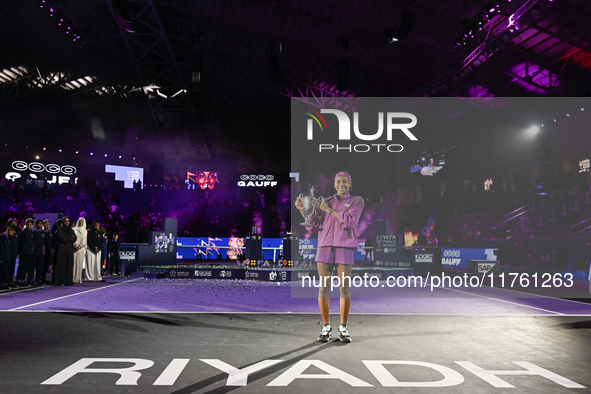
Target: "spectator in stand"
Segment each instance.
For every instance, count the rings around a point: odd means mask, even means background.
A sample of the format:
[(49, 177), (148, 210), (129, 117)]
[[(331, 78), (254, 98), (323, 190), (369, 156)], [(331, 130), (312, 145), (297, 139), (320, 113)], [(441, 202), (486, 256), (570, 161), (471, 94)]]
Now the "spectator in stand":
[(113, 233), (112, 238), (107, 245), (109, 261), (108, 265), (109, 269), (109, 275), (118, 275), (120, 268), (119, 269), (120, 262), (120, 258), (119, 253), (120, 247), (119, 236), (117, 233)]
[(45, 180), (41, 189), (41, 193), (42, 201), (44, 202), (47, 196), (48, 189), (47, 187), (47, 183)]
[(45, 250), (44, 256), (44, 260), (42, 281), (46, 284), (50, 284), (46, 278), (47, 273), (51, 264), (52, 250), (52, 239), (53, 241), (52, 233), (50, 230), (51, 225), (49, 220), (45, 220), (43, 223), (43, 230), (45, 234), (44, 241), (45, 239), (44, 252)]
[(520, 230), (520, 234), (523, 235), (528, 234), (532, 231), (531, 230), (529, 226), (530, 222), (529, 217), (525, 216), (522, 216), (518, 221), (518, 230)]
[(80, 201), (83, 202), (87, 201), (87, 196), (85, 192), (83, 190), (80, 194)]
[(556, 238), (556, 250), (555, 248), (556, 254), (555, 253), (556, 261), (556, 269), (559, 271), (566, 271), (569, 269), (570, 261), (568, 261), (567, 239), (566, 238), (563, 231), (560, 231), (559, 235)]
[(12, 280), (12, 276), (13, 272), (10, 272), (11, 266), (11, 255), (10, 238), (14, 236), (17, 233), (18, 229), (14, 224), (9, 225), (4, 233), (0, 234), (0, 290), (9, 290)]
[(43, 220), (37, 219), (35, 222), (35, 229), (33, 232), (33, 237), (34, 249), (33, 253), (34, 257), (34, 266), (36, 273), (36, 283), (39, 285), (46, 284), (44, 279), (45, 275), (44, 271), (45, 251), (45, 233), (43, 229)]
[(52, 200), (55, 196), (55, 192), (53, 188), (49, 187), (51, 188), (48, 188), (47, 196), (49, 201), (53, 201)]
[(19, 252), (19, 264), (17, 272), (17, 286), (22, 287), (34, 285), (34, 280), (33, 276), (35, 267), (34, 252), (34, 243), (33, 234), (34, 220), (30, 218), (25, 221), (25, 228), (21, 233), (18, 244)]
[(551, 250), (551, 246), (549, 242), (546, 238), (544, 234), (541, 234), (540, 238), (537, 245), (537, 260), (538, 264), (539, 272), (544, 273), (551, 273), (552, 269), (551, 264), (551, 260), (550, 256)]
[(85, 218), (79, 218), (73, 230), (76, 237), (76, 241), (73, 246), (75, 251), (74, 256), (73, 283), (77, 284), (82, 283), (82, 268), (86, 253), (87, 241), (87, 237), (86, 222)]
[(417, 239), (413, 246), (429, 246), (429, 244), (426, 236), (422, 233), (420, 233), (417, 237)]
[(18, 212), (18, 205), (15, 203), (14, 202), (10, 208), (9, 207), (9, 212), (12, 214), (14, 214)]

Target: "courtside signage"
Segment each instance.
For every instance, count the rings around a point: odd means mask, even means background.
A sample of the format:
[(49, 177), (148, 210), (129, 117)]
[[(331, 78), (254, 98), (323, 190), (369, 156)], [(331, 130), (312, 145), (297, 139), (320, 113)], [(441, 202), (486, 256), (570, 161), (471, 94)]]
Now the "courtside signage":
[[(509, 370), (487, 370), (470, 361), (454, 361), (456, 368), (428, 362), (401, 360), (359, 360), (357, 370), (363, 366), (374, 377), (364, 380), (350, 373), (321, 360), (313, 359), (304, 359), (296, 362), (275, 378), (266, 383), (266, 387), (289, 387), (294, 381), (309, 380), (321, 380), (316, 387), (321, 391), (330, 387), (340, 387), (344, 383), (352, 387), (410, 387), (427, 389), (456, 386), (464, 383), (464, 375), (475, 376), (494, 388), (515, 388), (520, 386), (519, 376), (527, 376), (521, 387), (529, 389), (536, 384), (547, 386), (553, 384), (556, 388), (561, 387), (575, 389), (583, 389), (587, 387), (528, 361), (511, 361), (516, 367)], [(154, 367), (155, 361), (142, 358), (82, 358), (41, 383), (41, 385), (61, 385), (80, 374), (101, 374), (96, 378), (103, 379), (103, 388), (113, 384), (117, 386), (138, 385), (138, 381), (155, 386), (174, 386), (191, 359), (174, 359), (169, 363), (155, 380), (140, 377), (141, 371)], [(286, 361), (278, 359), (266, 359), (244, 367), (233, 366), (219, 359), (199, 359), (199, 370), (208, 372), (213, 376), (226, 374), (218, 380), (225, 380), (225, 385), (232, 387), (248, 386), (250, 375)], [(396, 378), (398, 366), (416, 371), (417, 380), (413, 381), (406, 380), (402, 381)], [(322, 370), (322, 374), (305, 372), (311, 367)], [(118, 364), (117, 367), (99, 367), (100, 363)], [(499, 376), (508, 375), (513, 377), (510, 384)], [(437, 380), (432, 380), (433, 370), (439, 373)], [(214, 379), (211, 384), (218, 382)]]

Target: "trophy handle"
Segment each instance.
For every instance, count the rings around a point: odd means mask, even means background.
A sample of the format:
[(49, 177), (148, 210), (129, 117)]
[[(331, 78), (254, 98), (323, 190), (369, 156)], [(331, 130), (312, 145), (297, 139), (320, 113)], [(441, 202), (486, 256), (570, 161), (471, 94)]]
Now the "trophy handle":
[(324, 200), (322, 196), (319, 196), (317, 200), (318, 200), (319, 203), (322, 203)]
[(298, 197), (301, 198), (303, 198), (303, 193), (300, 193)]

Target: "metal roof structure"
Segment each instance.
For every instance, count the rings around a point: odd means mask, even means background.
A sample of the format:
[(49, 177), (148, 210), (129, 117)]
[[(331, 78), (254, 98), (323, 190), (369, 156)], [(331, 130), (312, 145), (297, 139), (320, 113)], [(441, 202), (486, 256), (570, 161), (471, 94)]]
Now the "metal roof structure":
[(392, 1), (230, 0), (8, 0), (0, 11), (0, 118), (9, 130), (23, 131), (39, 129), (88, 129), (89, 119), (99, 119), (108, 135), (122, 135), (134, 128), (137, 137), (163, 135), (178, 138), (190, 146), (191, 155), (206, 160), (219, 153), (243, 153), (248, 156), (284, 157), (289, 151), (289, 97), (295, 97), (310, 105), (315, 105), (308, 97), (387, 97), (588, 96), (591, 89), (591, 2), (584, 0), (500, 0), (496, 1), (418, 0)]

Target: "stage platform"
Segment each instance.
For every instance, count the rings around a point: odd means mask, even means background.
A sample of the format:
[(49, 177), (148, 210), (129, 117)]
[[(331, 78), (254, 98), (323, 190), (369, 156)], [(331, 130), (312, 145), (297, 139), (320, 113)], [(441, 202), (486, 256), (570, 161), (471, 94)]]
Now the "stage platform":
[[(87, 283), (70, 287), (40, 287), (0, 295), (2, 330), (0, 337), (0, 393), (225, 393), (291, 393), (314, 392), (331, 393), (386, 392), (421, 393), (496, 393), (506, 391), (525, 393), (560, 393), (587, 392), (591, 386), (591, 304), (485, 287), (468, 292), (449, 288), (400, 289), (399, 295), (382, 298), (353, 298), (348, 325), (354, 342), (345, 345), (336, 340), (323, 344), (315, 341), (321, 329), (316, 298), (291, 298), (292, 283), (234, 280), (192, 279), (159, 279), (106, 277), (106, 283)], [(338, 299), (332, 299), (330, 304), (335, 335), (338, 324)], [(118, 374), (112, 369), (135, 369), (136, 373)], [(582, 282), (576, 284), (582, 292), (590, 283)]]

